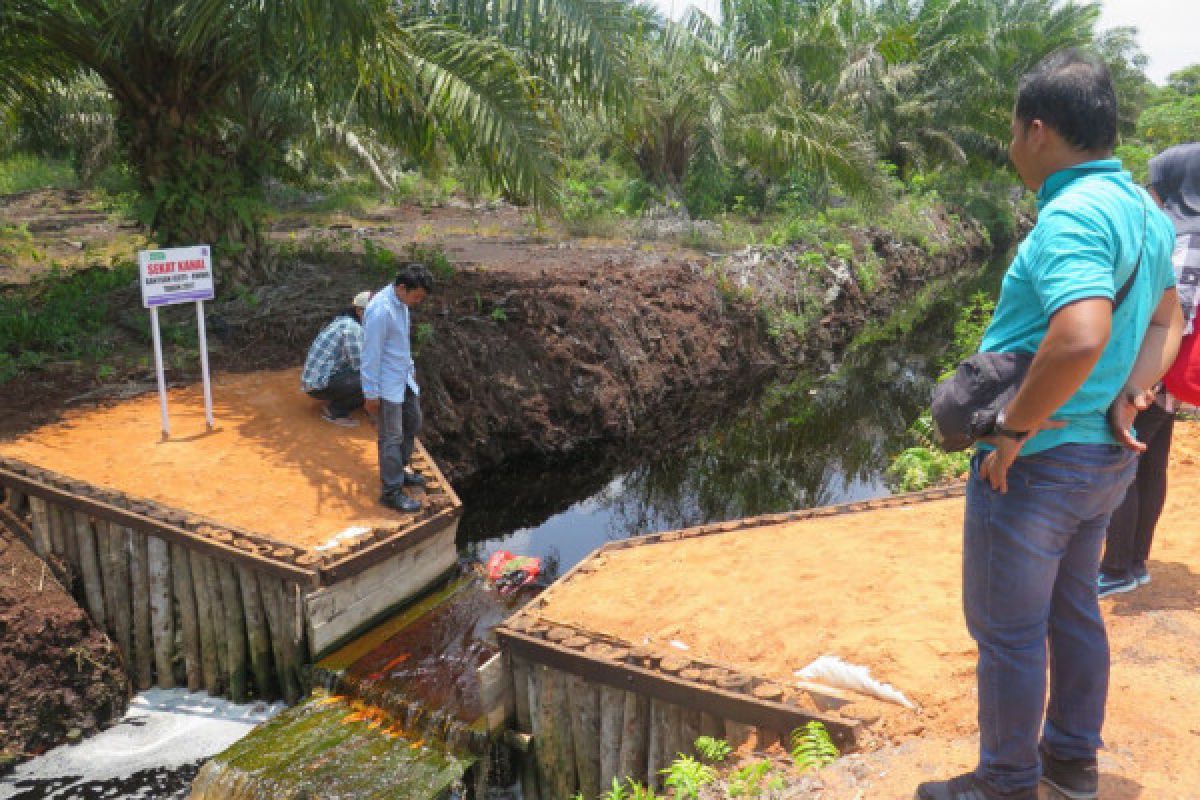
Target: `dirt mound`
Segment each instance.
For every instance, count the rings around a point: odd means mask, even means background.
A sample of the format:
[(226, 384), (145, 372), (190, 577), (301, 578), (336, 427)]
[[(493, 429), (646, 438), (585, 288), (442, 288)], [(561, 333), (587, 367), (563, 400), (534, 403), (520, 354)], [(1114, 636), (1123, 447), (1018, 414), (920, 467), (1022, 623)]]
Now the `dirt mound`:
[(10, 531), (11, 520), (0, 516), (0, 773), (13, 764), (68, 740), (76, 740), (116, 721), (126, 709), (130, 692), (117, 649), (57, 581), (45, 564)]

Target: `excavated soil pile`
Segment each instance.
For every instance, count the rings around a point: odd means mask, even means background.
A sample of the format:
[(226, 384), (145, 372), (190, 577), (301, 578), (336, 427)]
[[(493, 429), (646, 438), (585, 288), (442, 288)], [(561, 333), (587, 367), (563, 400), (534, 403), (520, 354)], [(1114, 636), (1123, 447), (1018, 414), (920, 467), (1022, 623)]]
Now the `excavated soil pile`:
[(59, 584), (41, 560), (0, 523), (0, 773), (6, 772), (12, 763), (40, 753), (68, 739), (95, 732), (118, 719), (128, 703), (129, 689), (117, 649)]
[[(682, 642), (696, 658), (721, 661), (780, 681), (824, 654), (869, 667), (874, 678), (893, 684), (918, 705), (916, 712), (870, 700), (853, 703), (846, 712), (869, 723), (863, 746), (867, 752), (826, 771), (824, 797), (907, 798), (920, 780), (953, 774), (973, 766), (975, 754), (975, 648), (966, 631), (961, 612), (961, 528), (963, 500), (938, 501), (636, 547), (606, 554), (601, 569), (578, 575), (551, 592), (543, 616), (642, 643)], [(1134, 592), (1103, 601), (1112, 643), (1113, 667), (1101, 785), (1102, 796), (1113, 800), (1140, 798), (1194, 798), (1200, 783), (1200, 705), (1200, 572), (1200, 501), (1191, 489), (1200, 484), (1200, 424), (1179, 425), (1170, 473), (1173, 486), (1150, 560), (1152, 583)]]
[(158, 394), (151, 393), (110, 406), (71, 412), (56, 424), (38, 429), (0, 446), (1, 453), (103, 488), (114, 489), (306, 548), (321, 545), (349, 527), (394, 528), (409, 517), (380, 506), (375, 431), (361, 411), (354, 416), (361, 424), (356, 428), (339, 428), (319, 418), (320, 404), (300, 391), (298, 370), (222, 376), (213, 386), (215, 431), (206, 432), (200, 387), (169, 392), (172, 437), (161, 442)]
[[(877, 264), (873, 291), (864, 294), (849, 270), (820, 269), (807, 276), (802, 290), (822, 306), (813, 311), (817, 326), (802, 336), (769, 337), (757, 302), (795, 304), (795, 269), (790, 267), (771, 278), (758, 269), (721, 275), (709, 256), (665, 245), (591, 240), (547, 241), (552, 232), (533, 231), (517, 208), (481, 210), (400, 206), (330, 229), (294, 219), (278, 222), (274, 235), (293, 249), (300, 242), (321, 242), (267, 285), (236, 294), (218, 282), (218, 300), (207, 305), (213, 368), (218, 371), (272, 370), (301, 363), (315, 335), (359, 290), (382, 287), (395, 266), (365, 255), (366, 243), (401, 256), (414, 240), (443, 248), (454, 268), (413, 316), (417, 367), (427, 416), (423, 440), (453, 481), (517, 457), (565, 454), (585, 445), (651, 433), (655, 448), (694, 431), (693, 420), (710, 418), (777, 367), (828, 367), (867, 320), (886, 318), (927, 281), (971, 272), (986, 254), (978, 233), (945, 218), (937, 224), (962, 240), (935, 255), (878, 229), (855, 232), (855, 252)], [(72, 405), (127, 396), (154, 388), (147, 325), (135, 284), (103, 297), (111, 323), (103, 337), (115, 350), (100, 378), (95, 365), (68, 361), (51, 363), (0, 386), (0, 435), (19, 433), (52, 420)], [(188, 341), (195, 324), (191, 306), (161, 311), (171, 340)], [(196, 382), (196, 353), (168, 347), (169, 380)], [(38, 203), (28, 213), (50, 213)]]

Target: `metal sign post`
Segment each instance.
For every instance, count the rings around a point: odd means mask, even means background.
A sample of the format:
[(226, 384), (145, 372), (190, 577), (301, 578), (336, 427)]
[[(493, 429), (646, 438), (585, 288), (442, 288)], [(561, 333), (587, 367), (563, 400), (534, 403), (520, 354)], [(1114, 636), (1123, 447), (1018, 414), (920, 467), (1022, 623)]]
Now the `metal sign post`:
[(207, 429), (212, 432), (214, 425), (203, 301), (214, 299), (215, 293), (210, 247), (204, 245), (190, 247), (140, 251), (138, 261), (143, 304), (150, 312), (153, 343), (161, 413), (162, 435), (165, 441), (170, 434), (166, 389), (157, 307), (195, 301)]

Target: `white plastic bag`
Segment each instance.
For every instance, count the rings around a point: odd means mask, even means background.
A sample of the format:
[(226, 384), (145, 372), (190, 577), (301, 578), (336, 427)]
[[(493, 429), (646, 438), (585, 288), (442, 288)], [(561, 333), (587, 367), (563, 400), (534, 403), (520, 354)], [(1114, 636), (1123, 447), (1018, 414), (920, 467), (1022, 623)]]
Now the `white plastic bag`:
[(835, 656), (823, 655), (804, 668), (793, 673), (797, 678), (821, 683), (831, 687), (852, 691), (864, 694), (911, 709), (916, 708), (903, 694), (889, 684), (879, 682), (870, 676), (868, 668), (847, 663)]

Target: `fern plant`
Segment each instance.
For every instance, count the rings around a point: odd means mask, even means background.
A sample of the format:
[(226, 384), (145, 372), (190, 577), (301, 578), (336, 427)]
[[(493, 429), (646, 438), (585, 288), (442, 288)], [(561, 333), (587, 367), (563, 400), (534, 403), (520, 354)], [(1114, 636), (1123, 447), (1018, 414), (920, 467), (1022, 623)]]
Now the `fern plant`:
[(791, 754), (796, 767), (802, 772), (811, 769), (818, 769), (836, 760), (840, 754), (823, 724), (817, 721), (810, 721), (804, 726), (793, 731), (791, 737)]
[(763, 759), (734, 770), (728, 777), (728, 796), (735, 798), (744, 797), (757, 798), (767, 796), (783, 789), (784, 785), (783, 777), (775, 773), (775, 769), (769, 760)]
[(694, 745), (696, 750), (705, 761), (713, 763), (719, 763), (724, 761), (733, 750), (727, 741), (708, 736), (701, 736), (695, 740)]
[(664, 785), (673, 791), (674, 800), (697, 800), (700, 788), (716, 780), (717, 774), (714, 768), (687, 755), (681, 755), (667, 768), (660, 771), (665, 777)]
[(629, 794), (619, 780), (614, 776), (612, 780), (611, 788), (602, 794), (600, 800), (629, 800)]

